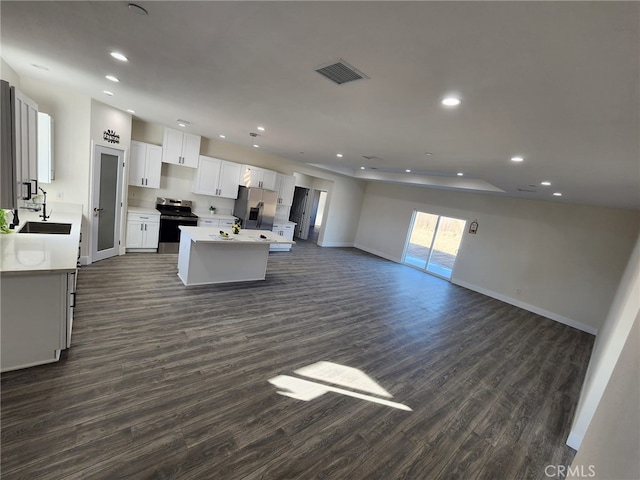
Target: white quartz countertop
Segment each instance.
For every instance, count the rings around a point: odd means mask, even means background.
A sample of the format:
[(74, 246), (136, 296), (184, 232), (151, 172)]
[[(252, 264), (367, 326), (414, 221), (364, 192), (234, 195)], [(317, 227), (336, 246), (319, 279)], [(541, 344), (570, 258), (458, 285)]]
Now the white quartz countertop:
[[(295, 244), (295, 242), (287, 239), (268, 230), (253, 230), (245, 229), (241, 230), (239, 234), (233, 234), (230, 228), (178, 226), (183, 234), (188, 236), (194, 242), (219, 243), (232, 243), (237, 244), (241, 243), (250, 244), (262, 243), (271, 244)], [(225, 238), (220, 235), (220, 230), (229, 234), (229, 238)], [(263, 235), (268, 238), (259, 238)]]
[(39, 222), (43, 221), (38, 215), (42, 213), (22, 209), (18, 211), (20, 222), (19, 226), (10, 234), (0, 234), (0, 273), (5, 274), (13, 274), (74, 271), (77, 265), (78, 250), (82, 220), (82, 205), (62, 203), (47, 204), (48, 223), (70, 223), (72, 227), (69, 235), (51, 234), (38, 234), (16, 233), (28, 221)]
[(155, 208), (141, 207), (130, 206), (127, 208), (127, 212), (130, 213), (140, 214), (155, 215), (159, 216), (160, 212), (156, 209)]

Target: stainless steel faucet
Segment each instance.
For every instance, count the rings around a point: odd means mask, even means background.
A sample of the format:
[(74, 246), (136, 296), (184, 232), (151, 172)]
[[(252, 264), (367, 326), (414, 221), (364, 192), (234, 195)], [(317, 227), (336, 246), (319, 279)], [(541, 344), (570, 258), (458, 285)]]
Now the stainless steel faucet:
[(43, 220), (44, 221), (48, 221), (46, 220), (50, 217), (46, 214), (46, 198), (47, 192), (42, 189), (42, 187), (38, 187), (41, 192), (42, 192), (44, 196), (43, 205), (43, 211), (41, 215), (39, 215)]

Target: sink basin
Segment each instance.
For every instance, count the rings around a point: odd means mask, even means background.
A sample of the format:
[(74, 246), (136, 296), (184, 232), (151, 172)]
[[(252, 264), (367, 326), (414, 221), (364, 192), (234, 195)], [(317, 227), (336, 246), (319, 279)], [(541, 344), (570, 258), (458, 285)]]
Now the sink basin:
[(71, 230), (71, 224), (65, 223), (34, 222), (26, 222), (24, 226), (17, 233), (49, 234), (56, 234), (69, 235)]

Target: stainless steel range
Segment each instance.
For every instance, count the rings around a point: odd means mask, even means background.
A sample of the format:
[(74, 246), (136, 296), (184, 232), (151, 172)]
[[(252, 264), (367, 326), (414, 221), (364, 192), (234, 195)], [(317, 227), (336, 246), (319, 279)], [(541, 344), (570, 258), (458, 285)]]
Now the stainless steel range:
[(158, 253), (178, 253), (179, 249), (180, 235), (179, 226), (183, 225), (188, 226), (197, 226), (198, 216), (192, 213), (192, 202), (187, 200), (164, 198), (166, 197), (157, 197), (156, 204), (156, 209), (161, 213), (160, 220), (159, 242)]

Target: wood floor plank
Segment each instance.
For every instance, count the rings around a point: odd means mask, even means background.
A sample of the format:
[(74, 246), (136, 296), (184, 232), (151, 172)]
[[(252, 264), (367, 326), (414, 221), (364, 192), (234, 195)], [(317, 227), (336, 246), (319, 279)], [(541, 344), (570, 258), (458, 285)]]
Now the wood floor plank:
[[(176, 254), (127, 254), (80, 268), (72, 348), (57, 363), (1, 374), (0, 465), (3, 478), (74, 479), (152, 478), (237, 480), (280, 479), (435, 479), (544, 478), (544, 465), (570, 463), (574, 453), (565, 443), (593, 343), (593, 337), (556, 322), (406, 267), (351, 248), (323, 248), (300, 240), (290, 253), (270, 255), (266, 281), (186, 288), (177, 277)], [(411, 413), (331, 391), (307, 402), (280, 395), (267, 380), (319, 361), (328, 361), (359, 369), (392, 394), (392, 400), (410, 406)]]

